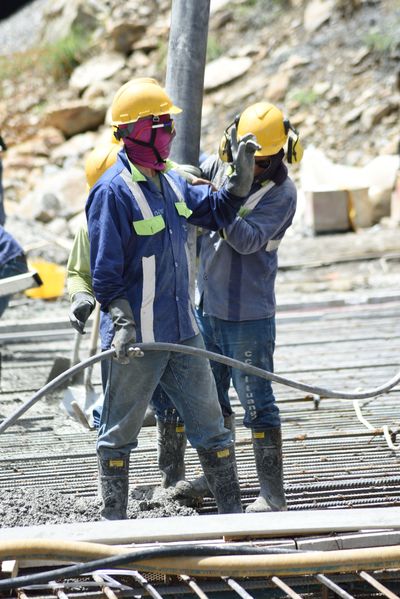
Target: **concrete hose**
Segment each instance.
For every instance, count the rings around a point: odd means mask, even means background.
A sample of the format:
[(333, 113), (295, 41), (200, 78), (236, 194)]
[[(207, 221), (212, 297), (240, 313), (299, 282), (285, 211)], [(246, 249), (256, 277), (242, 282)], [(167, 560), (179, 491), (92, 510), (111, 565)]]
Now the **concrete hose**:
[(400, 564), (400, 545), (394, 546), (329, 551), (274, 553), (269, 549), (231, 547), (191, 546), (169, 547), (165, 545), (153, 548), (145, 548), (127, 553), (126, 548), (94, 543), (56, 540), (37, 539), (2, 542), (0, 548), (0, 560), (31, 558), (78, 562), (77, 564), (60, 569), (0, 581), (0, 591), (41, 583), (58, 578), (69, 577), (108, 567), (127, 567), (144, 572), (155, 572), (167, 575), (179, 575), (183, 573), (190, 576), (211, 577), (233, 576), (247, 577), (315, 575), (323, 572), (328, 574), (393, 568), (398, 569)]
[[(138, 343), (131, 351), (132, 357), (139, 357), (146, 351), (162, 351), (188, 354), (212, 360), (243, 371), (248, 374), (256, 376), (324, 398), (330, 398), (354, 400), (375, 397), (388, 391), (397, 385), (400, 381), (400, 371), (390, 380), (378, 387), (362, 392), (355, 392), (349, 393), (306, 384), (284, 377), (280, 376), (258, 367), (253, 366), (231, 358), (202, 349), (179, 344), (156, 342), (158, 343)], [(58, 376), (44, 386), (11, 415), (4, 419), (0, 426), (0, 433), (2, 433), (41, 398), (55, 389), (76, 374), (100, 361), (111, 358), (116, 354), (112, 348), (82, 361)]]

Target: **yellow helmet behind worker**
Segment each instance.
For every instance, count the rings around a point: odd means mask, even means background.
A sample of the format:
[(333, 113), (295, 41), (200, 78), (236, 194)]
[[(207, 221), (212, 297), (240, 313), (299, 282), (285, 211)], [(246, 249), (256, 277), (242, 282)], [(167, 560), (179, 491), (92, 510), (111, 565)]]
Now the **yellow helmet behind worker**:
[(85, 161), (85, 172), (88, 185), (90, 189), (107, 169), (115, 163), (118, 153), (121, 148), (119, 143), (112, 142), (100, 144), (89, 153)]
[(179, 114), (182, 110), (173, 104), (166, 92), (155, 79), (142, 77), (130, 80), (121, 87), (117, 92), (114, 97), (111, 108), (112, 124), (117, 127), (122, 124), (135, 122), (141, 118), (153, 115), (158, 116), (165, 114)]

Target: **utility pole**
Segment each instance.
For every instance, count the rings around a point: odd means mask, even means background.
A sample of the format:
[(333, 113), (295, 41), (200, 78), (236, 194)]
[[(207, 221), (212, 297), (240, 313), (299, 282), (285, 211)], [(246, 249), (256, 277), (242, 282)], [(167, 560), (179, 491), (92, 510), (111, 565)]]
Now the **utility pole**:
[(166, 90), (175, 103), (183, 109), (182, 113), (176, 116), (177, 134), (172, 147), (172, 159), (179, 163), (191, 164), (197, 166), (200, 148), (201, 118), (208, 32), (208, 26), (210, 10), (210, 0), (172, 0), (171, 22), (168, 52), (166, 79)]
[[(172, 147), (171, 158), (179, 163), (197, 166), (200, 152), (201, 119), (208, 33), (208, 26), (210, 11), (210, 0), (172, 0), (171, 21), (167, 62), (166, 83), (166, 90), (176, 105), (183, 109), (182, 113), (176, 116), (176, 135)], [(194, 300), (196, 265), (196, 228), (189, 225), (188, 242), (191, 262), (190, 271), (190, 286), (192, 301)]]

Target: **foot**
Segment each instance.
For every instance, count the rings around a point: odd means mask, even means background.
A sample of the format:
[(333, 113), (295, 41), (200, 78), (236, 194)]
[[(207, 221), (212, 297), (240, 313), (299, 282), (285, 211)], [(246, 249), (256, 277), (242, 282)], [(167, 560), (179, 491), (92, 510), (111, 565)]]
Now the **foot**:
[(201, 499), (205, 497), (213, 497), (208, 485), (207, 481), (204, 475), (201, 476), (192, 481), (183, 480), (178, 482), (175, 487), (176, 495), (177, 498), (181, 497), (185, 498), (194, 499)]
[(255, 501), (248, 505), (246, 509), (246, 513), (251, 513), (279, 511), (286, 511), (287, 509), (286, 502), (278, 506), (268, 502), (263, 496), (258, 496)]

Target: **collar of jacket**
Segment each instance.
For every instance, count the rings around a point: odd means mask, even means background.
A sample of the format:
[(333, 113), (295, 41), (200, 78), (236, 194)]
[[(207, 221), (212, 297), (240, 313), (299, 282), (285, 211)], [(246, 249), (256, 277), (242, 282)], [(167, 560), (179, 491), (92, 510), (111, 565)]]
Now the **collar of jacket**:
[[(129, 166), (131, 171), (132, 181), (135, 182), (143, 182), (147, 181), (147, 179), (143, 173), (128, 159)], [(172, 169), (174, 167), (174, 163), (170, 160), (168, 160), (167, 158), (165, 168), (161, 171), (159, 172), (164, 173), (165, 173)]]

